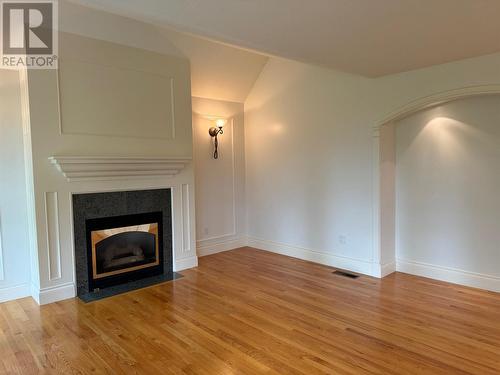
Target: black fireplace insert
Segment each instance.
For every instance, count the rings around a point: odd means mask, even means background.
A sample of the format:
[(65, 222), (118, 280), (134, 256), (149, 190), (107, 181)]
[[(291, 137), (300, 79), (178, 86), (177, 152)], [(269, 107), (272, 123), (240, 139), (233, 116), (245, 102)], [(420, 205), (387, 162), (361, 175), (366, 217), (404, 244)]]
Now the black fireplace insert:
[(86, 219), (87, 254), (89, 290), (93, 291), (111, 286), (125, 283), (144, 278), (163, 274), (163, 227), (162, 212), (145, 213), (101, 218)]

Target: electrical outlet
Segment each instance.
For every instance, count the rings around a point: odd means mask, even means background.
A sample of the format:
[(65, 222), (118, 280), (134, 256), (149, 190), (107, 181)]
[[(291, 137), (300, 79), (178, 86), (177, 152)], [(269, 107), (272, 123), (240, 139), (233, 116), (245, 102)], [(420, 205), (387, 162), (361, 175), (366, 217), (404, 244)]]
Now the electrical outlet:
[(207, 227), (204, 227), (203, 231), (204, 233), (204, 235), (208, 235), (209, 231)]
[(347, 243), (347, 236), (343, 235), (339, 235), (341, 236), (338, 236), (338, 240), (339, 244), (344, 245), (348, 244)]

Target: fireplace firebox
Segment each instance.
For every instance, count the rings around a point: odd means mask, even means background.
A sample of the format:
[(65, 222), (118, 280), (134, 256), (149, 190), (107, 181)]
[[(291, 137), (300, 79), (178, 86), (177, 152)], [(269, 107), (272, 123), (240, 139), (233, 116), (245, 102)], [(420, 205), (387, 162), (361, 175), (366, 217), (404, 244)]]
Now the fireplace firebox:
[(87, 254), (89, 278), (89, 290), (94, 290), (124, 283), (146, 277), (158, 275), (163, 273), (163, 254), (162, 247), (158, 244), (162, 244), (162, 212), (153, 212), (143, 214), (127, 215), (86, 220), (87, 242)]

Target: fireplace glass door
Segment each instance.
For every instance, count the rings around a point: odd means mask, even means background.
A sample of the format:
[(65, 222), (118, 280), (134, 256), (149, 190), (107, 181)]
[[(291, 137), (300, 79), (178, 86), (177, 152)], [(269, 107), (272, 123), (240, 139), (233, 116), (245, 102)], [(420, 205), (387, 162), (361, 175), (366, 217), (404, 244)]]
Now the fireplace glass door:
[(149, 267), (155, 266), (159, 264), (158, 240), (158, 223), (149, 223), (140, 225), (93, 231), (91, 235), (92, 241), (92, 263), (93, 278), (95, 279)]
[(163, 271), (161, 245), (161, 213), (144, 214), (121, 216), (87, 220), (89, 273), (90, 290), (133, 280), (139, 278), (156, 275)]

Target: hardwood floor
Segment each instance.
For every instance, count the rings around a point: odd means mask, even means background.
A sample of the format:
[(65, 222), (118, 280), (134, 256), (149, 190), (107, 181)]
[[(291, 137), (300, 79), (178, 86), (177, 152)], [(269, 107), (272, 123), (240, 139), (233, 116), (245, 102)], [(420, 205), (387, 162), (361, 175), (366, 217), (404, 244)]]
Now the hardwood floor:
[(182, 272), (185, 277), (176, 281), (87, 304), (75, 299), (39, 307), (29, 298), (0, 305), (0, 373), (123, 374), (338, 374), (500, 374), (500, 295), (398, 273), (381, 280), (362, 276), (355, 280), (333, 275), (332, 268), (247, 248), (201, 258), (199, 268)]

